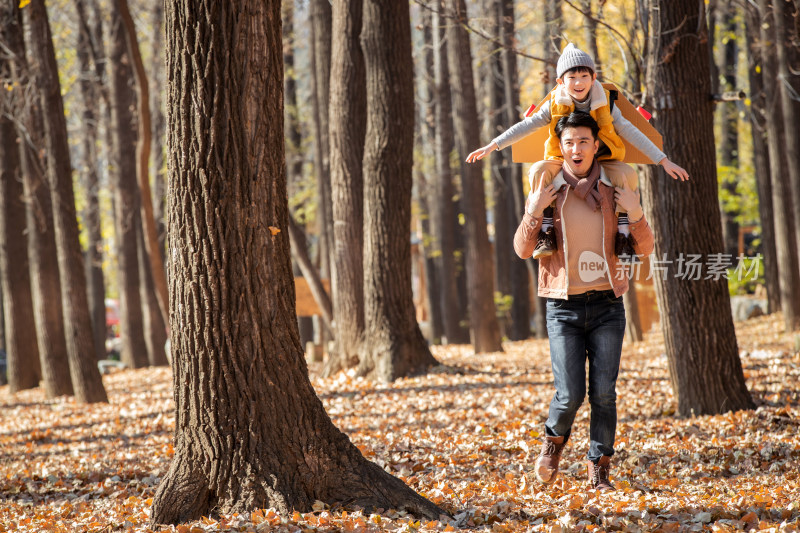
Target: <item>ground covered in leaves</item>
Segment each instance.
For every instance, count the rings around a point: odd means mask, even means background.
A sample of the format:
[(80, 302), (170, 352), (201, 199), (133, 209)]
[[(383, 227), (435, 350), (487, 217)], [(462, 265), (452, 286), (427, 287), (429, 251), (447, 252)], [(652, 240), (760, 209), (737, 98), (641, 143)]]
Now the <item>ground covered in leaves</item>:
[[(538, 451), (552, 389), (546, 340), (506, 343), (506, 354), (474, 355), (464, 346), (435, 348), (435, 355), (446, 366), (431, 375), (379, 386), (344, 373), (330, 379), (320, 379), (311, 367), (312, 381), (334, 421), (368, 457), (453, 514), (454, 520), (420, 521), (390, 509), (377, 513), (326, 508), (321, 504), (312, 512), (281, 516), (266, 508), (249, 514), (209, 518), (164, 530), (191, 533), (210, 531), (449, 531), (464, 528), (492, 531), (708, 531), (757, 530), (796, 531), (800, 528), (800, 358), (793, 336), (779, 333), (783, 321), (776, 314), (737, 325), (743, 364), (757, 410), (714, 416), (676, 418), (662, 339), (654, 332), (644, 342), (625, 346), (618, 390), (619, 417), (617, 450), (611, 475), (619, 490), (601, 495), (586, 489), (584, 455), (587, 447), (588, 405), (582, 407), (563, 459), (563, 474), (554, 486), (544, 487), (535, 482), (530, 469)], [(39, 389), (9, 397), (7, 387), (0, 388), (0, 531), (146, 531), (153, 494), (173, 455), (171, 435), (174, 424), (170, 371), (162, 368), (118, 372), (104, 377), (111, 404), (85, 407), (65, 398), (46, 400)]]

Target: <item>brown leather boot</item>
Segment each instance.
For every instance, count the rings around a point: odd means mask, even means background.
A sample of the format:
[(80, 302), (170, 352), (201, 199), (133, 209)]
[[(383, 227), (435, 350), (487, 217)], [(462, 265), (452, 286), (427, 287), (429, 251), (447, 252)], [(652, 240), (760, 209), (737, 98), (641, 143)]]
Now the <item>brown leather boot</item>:
[(554, 229), (551, 225), (546, 231), (540, 230), (539, 234), (537, 237), (537, 243), (532, 256), (535, 259), (550, 256), (557, 250), (557, 243)]
[(589, 481), (591, 488), (601, 491), (606, 491), (615, 490), (614, 485), (609, 481), (610, 462), (611, 456), (602, 456), (596, 465), (591, 461), (588, 462), (588, 469)]
[(535, 476), (541, 483), (548, 484), (554, 482), (558, 474), (560, 457), (565, 444), (565, 436), (556, 437), (546, 436), (540, 453), (535, 464)]

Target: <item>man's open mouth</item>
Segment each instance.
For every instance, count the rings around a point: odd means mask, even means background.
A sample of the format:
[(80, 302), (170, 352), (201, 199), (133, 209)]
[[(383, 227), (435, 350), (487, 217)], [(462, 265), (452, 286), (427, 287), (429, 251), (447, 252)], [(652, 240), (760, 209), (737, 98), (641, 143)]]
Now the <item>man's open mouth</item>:
[(572, 158), (572, 160), (575, 165), (579, 165), (582, 163), (583, 159), (584, 158)]

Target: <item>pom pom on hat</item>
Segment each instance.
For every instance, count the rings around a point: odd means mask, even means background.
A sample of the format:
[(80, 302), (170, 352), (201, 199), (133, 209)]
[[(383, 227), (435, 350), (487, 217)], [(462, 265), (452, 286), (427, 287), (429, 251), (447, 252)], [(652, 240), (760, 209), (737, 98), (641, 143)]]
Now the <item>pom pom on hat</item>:
[(569, 43), (563, 51), (557, 62), (557, 77), (561, 78), (567, 70), (577, 67), (586, 67), (590, 69), (594, 72), (596, 71), (595, 64), (591, 56), (585, 52), (575, 47), (573, 43)]

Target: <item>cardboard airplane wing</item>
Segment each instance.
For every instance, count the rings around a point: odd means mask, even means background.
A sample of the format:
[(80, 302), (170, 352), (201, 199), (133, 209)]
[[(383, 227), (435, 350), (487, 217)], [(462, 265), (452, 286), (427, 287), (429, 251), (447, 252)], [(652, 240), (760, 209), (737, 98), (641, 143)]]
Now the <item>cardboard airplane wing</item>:
[[(544, 146), (549, 134), (549, 129), (546, 125), (512, 145), (512, 158), (514, 162), (522, 163), (529, 162), (536, 162), (544, 159)], [(638, 111), (627, 99), (622, 92), (618, 91), (618, 97), (613, 104), (618, 107), (622, 115), (650, 139), (659, 149), (663, 149), (663, 140), (660, 134)], [(624, 144), (626, 148), (624, 162), (638, 164), (649, 164), (653, 163), (640, 151), (623, 139)], [(547, 98), (546, 96), (535, 108), (526, 113), (526, 117), (539, 110)], [(617, 90), (616, 86), (611, 83), (602, 83), (603, 87), (609, 90)]]

